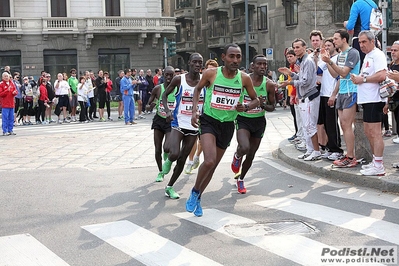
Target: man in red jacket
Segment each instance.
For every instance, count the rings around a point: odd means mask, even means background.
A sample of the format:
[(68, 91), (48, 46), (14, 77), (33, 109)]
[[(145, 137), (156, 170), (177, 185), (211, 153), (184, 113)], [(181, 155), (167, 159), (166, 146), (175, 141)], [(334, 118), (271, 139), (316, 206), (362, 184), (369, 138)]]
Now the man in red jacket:
[(10, 75), (5, 71), (2, 75), (2, 80), (0, 83), (0, 97), (2, 104), (2, 122), (3, 136), (16, 135), (13, 131), (14, 115), (14, 106), (15, 108), (14, 96), (18, 94), (18, 92), (14, 84), (10, 79)]

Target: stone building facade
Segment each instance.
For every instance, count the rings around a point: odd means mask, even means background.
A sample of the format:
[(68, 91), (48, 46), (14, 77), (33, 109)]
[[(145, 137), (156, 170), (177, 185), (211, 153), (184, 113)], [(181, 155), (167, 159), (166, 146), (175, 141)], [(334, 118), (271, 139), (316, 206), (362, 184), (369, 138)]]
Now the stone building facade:
[[(343, 27), (343, 21), (348, 19), (350, 7), (354, 0), (248, 0), (249, 61), (255, 55), (261, 53), (266, 54), (266, 50), (272, 47), (273, 59), (268, 63), (274, 70), (277, 66), (285, 63), (284, 54), (285, 47), (290, 47), (293, 39), (302, 38), (308, 41), (310, 31), (314, 29), (321, 30), (326, 37), (332, 36), (335, 30)], [(171, 59), (172, 64), (180, 68), (187, 68), (187, 61), (190, 54), (195, 51), (199, 52), (203, 55), (205, 60), (211, 58), (219, 60), (225, 44), (233, 42), (239, 44), (244, 52), (245, 52), (245, 0), (169, 0), (169, 13), (176, 18), (177, 33), (175, 38), (177, 43), (177, 55)], [(388, 28), (388, 45), (399, 38), (399, 22), (394, 19), (393, 25)], [(399, 14), (399, 1), (393, 0), (393, 19)], [(242, 66), (245, 66), (245, 53)]]
[(0, 12), (0, 68), (10, 64), (12, 71), (20, 71), (24, 75), (38, 76), (42, 69), (54, 75), (59, 72), (68, 72), (72, 68), (76, 68), (81, 75), (86, 70), (91, 70), (96, 72), (100, 69), (110, 72), (111, 78), (115, 78), (117, 70), (126, 68), (149, 69), (161, 68), (163, 64), (163, 37), (173, 37), (176, 33), (175, 18), (162, 16), (162, 5), (161, 0), (134, 1), (120, 0), (87, 0), (83, 1), (73, 0), (1, 0), (3, 5)]

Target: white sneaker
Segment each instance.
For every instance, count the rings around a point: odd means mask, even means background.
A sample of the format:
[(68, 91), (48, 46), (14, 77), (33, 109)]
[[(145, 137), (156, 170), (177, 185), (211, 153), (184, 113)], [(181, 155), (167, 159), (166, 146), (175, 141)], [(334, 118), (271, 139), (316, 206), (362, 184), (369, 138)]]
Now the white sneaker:
[(360, 167), (364, 170), (366, 170), (370, 168), (374, 167), (374, 163), (372, 162), (368, 163), (370, 164), (363, 165)]
[(396, 138), (392, 139), (393, 143), (398, 144), (399, 144), (399, 136)]
[(302, 151), (306, 151), (306, 145), (303, 141), (302, 143), (296, 145), (296, 149)]
[(189, 164), (186, 165), (185, 172), (187, 174), (191, 174), (192, 164), (187, 163)]
[(328, 151), (325, 151), (323, 155), (322, 153), (322, 158), (325, 159), (327, 159), (331, 154), (332, 156), (332, 153)]
[(360, 172), (362, 175), (369, 176), (381, 176), (385, 175), (385, 171), (384, 167), (382, 167), (378, 168), (374, 166), (367, 169), (360, 170)]
[(329, 160), (334, 161), (341, 159), (343, 156), (343, 154), (338, 152), (334, 152), (329, 156), (327, 157)]
[(305, 153), (300, 155), (296, 158), (300, 159), (304, 159), (312, 154), (310, 153)]
[(304, 157), (304, 161), (312, 161), (319, 160), (321, 159), (321, 155), (320, 151), (313, 151), (310, 155), (305, 158)]

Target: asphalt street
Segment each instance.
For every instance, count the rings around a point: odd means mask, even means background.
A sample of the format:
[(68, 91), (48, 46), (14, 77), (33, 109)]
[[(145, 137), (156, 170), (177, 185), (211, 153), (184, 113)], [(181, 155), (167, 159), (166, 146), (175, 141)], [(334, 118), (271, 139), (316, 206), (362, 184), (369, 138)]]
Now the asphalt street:
[(267, 129), (253, 165), (246, 178), (247, 195), (237, 193), (230, 165), (237, 143), (233, 139), (202, 198), (204, 217), (197, 217), (185, 211), (185, 202), (195, 181), (197, 169), (190, 175), (182, 174), (174, 187), (181, 197), (177, 200), (168, 199), (163, 192), (170, 173), (161, 184), (154, 182), (158, 172), (154, 158), (153, 133), (150, 128), (152, 115), (132, 126), (127, 126), (121, 121), (78, 124), (19, 126), (15, 128), (16, 136), (0, 137), (0, 265), (80, 265), (84, 266), (127, 265), (340, 265), (337, 261), (329, 264), (322, 261), (322, 250), (349, 246), (353, 247), (392, 246), (396, 248), (399, 244), (399, 196), (372, 189), (334, 181), (294, 168), (273, 156), (281, 143), (293, 134), (292, 118), (288, 110), (278, 108), (276, 112), (267, 114)]

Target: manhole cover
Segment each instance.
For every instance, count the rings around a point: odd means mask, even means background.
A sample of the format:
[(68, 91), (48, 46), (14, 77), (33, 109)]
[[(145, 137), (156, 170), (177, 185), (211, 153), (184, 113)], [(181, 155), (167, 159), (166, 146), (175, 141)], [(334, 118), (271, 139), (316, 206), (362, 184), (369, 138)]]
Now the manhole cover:
[(289, 220), (291, 221), (271, 222), (248, 223), (242, 224), (236, 224), (226, 225), (224, 228), (226, 232), (235, 237), (248, 237), (255, 236), (278, 235), (312, 234), (318, 231), (312, 226), (302, 221), (297, 221)]

